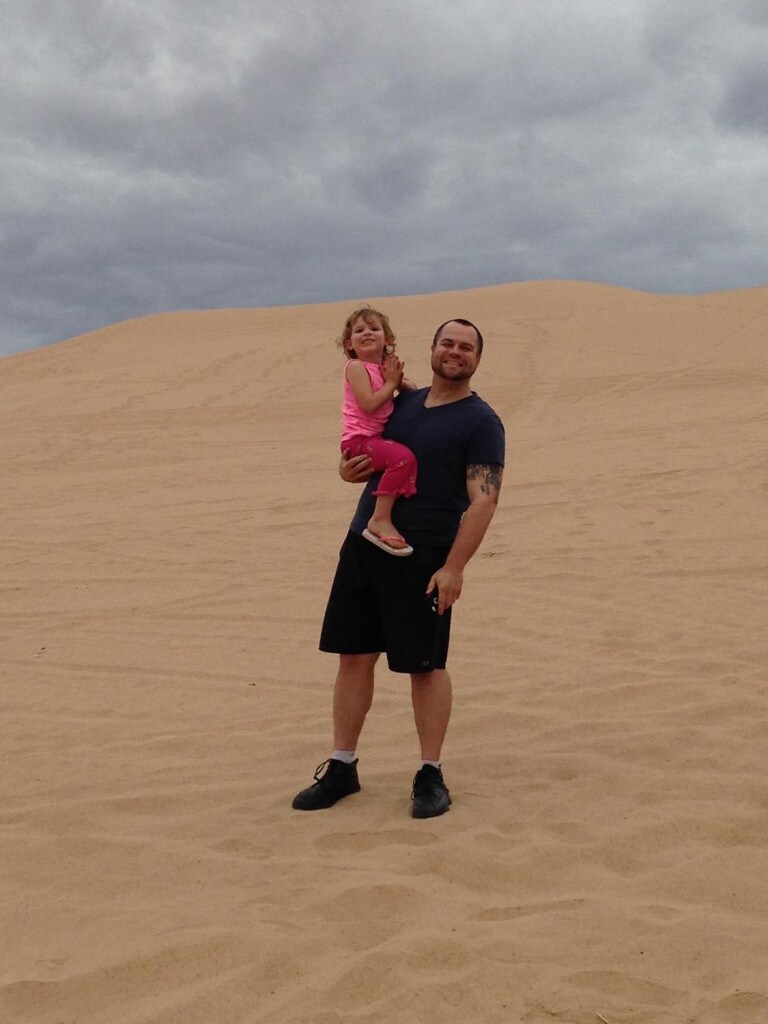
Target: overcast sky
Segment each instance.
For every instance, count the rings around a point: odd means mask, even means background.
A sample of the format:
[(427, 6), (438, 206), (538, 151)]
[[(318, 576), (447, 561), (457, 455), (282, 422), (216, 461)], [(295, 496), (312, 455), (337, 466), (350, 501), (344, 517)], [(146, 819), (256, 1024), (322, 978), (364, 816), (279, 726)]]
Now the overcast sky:
[(437, 291), (541, 278), (589, 279), (660, 292), (693, 292), (768, 284), (768, 0), (142, 0), (0, 0), (2, 278), (0, 282), (0, 354), (51, 342), (132, 317), (165, 310), (289, 304)]

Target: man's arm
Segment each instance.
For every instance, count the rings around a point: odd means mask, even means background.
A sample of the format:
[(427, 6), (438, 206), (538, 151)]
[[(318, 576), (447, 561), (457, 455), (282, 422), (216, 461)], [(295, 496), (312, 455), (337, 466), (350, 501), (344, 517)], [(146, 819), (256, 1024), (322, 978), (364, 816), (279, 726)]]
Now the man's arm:
[(462, 519), (459, 529), (444, 566), (433, 575), (426, 590), (429, 595), (437, 586), (438, 592), (438, 611), (440, 615), (460, 597), (463, 583), (463, 570), (480, 545), (496, 510), (503, 476), (503, 466), (496, 464), (475, 464), (467, 467), (467, 488), (470, 504)]
[(367, 481), (374, 473), (372, 466), (372, 459), (368, 456), (363, 454), (358, 456), (350, 457), (349, 449), (345, 449), (342, 453), (338, 471), (340, 476), (345, 482), (354, 483), (362, 483)]

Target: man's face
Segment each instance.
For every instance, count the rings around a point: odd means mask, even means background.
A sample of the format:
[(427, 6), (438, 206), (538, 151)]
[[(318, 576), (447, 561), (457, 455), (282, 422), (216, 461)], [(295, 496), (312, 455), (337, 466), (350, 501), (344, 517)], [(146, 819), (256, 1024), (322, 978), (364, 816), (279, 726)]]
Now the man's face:
[(431, 368), (436, 375), (446, 380), (452, 381), (469, 380), (477, 368), (480, 359), (477, 336), (474, 328), (455, 322), (449, 322), (442, 329), (432, 349)]

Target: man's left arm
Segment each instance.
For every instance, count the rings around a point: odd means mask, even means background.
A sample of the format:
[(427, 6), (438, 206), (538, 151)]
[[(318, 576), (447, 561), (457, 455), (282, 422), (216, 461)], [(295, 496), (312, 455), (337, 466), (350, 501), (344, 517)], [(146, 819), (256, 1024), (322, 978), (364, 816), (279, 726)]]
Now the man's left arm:
[(496, 510), (503, 476), (503, 466), (498, 464), (472, 464), (467, 467), (467, 490), (470, 503), (463, 517), (456, 537), (443, 567), (432, 576), (427, 587), (428, 594), (438, 587), (438, 611), (440, 615), (459, 598), (462, 589), (464, 568), (479, 547)]

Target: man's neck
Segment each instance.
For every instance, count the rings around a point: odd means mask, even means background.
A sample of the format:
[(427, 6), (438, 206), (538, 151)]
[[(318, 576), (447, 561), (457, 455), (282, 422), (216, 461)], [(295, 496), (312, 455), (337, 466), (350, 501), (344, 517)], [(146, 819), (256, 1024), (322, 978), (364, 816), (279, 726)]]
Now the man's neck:
[(455, 402), (470, 396), (472, 392), (468, 380), (455, 381), (448, 381), (435, 375), (424, 403), (427, 408)]

